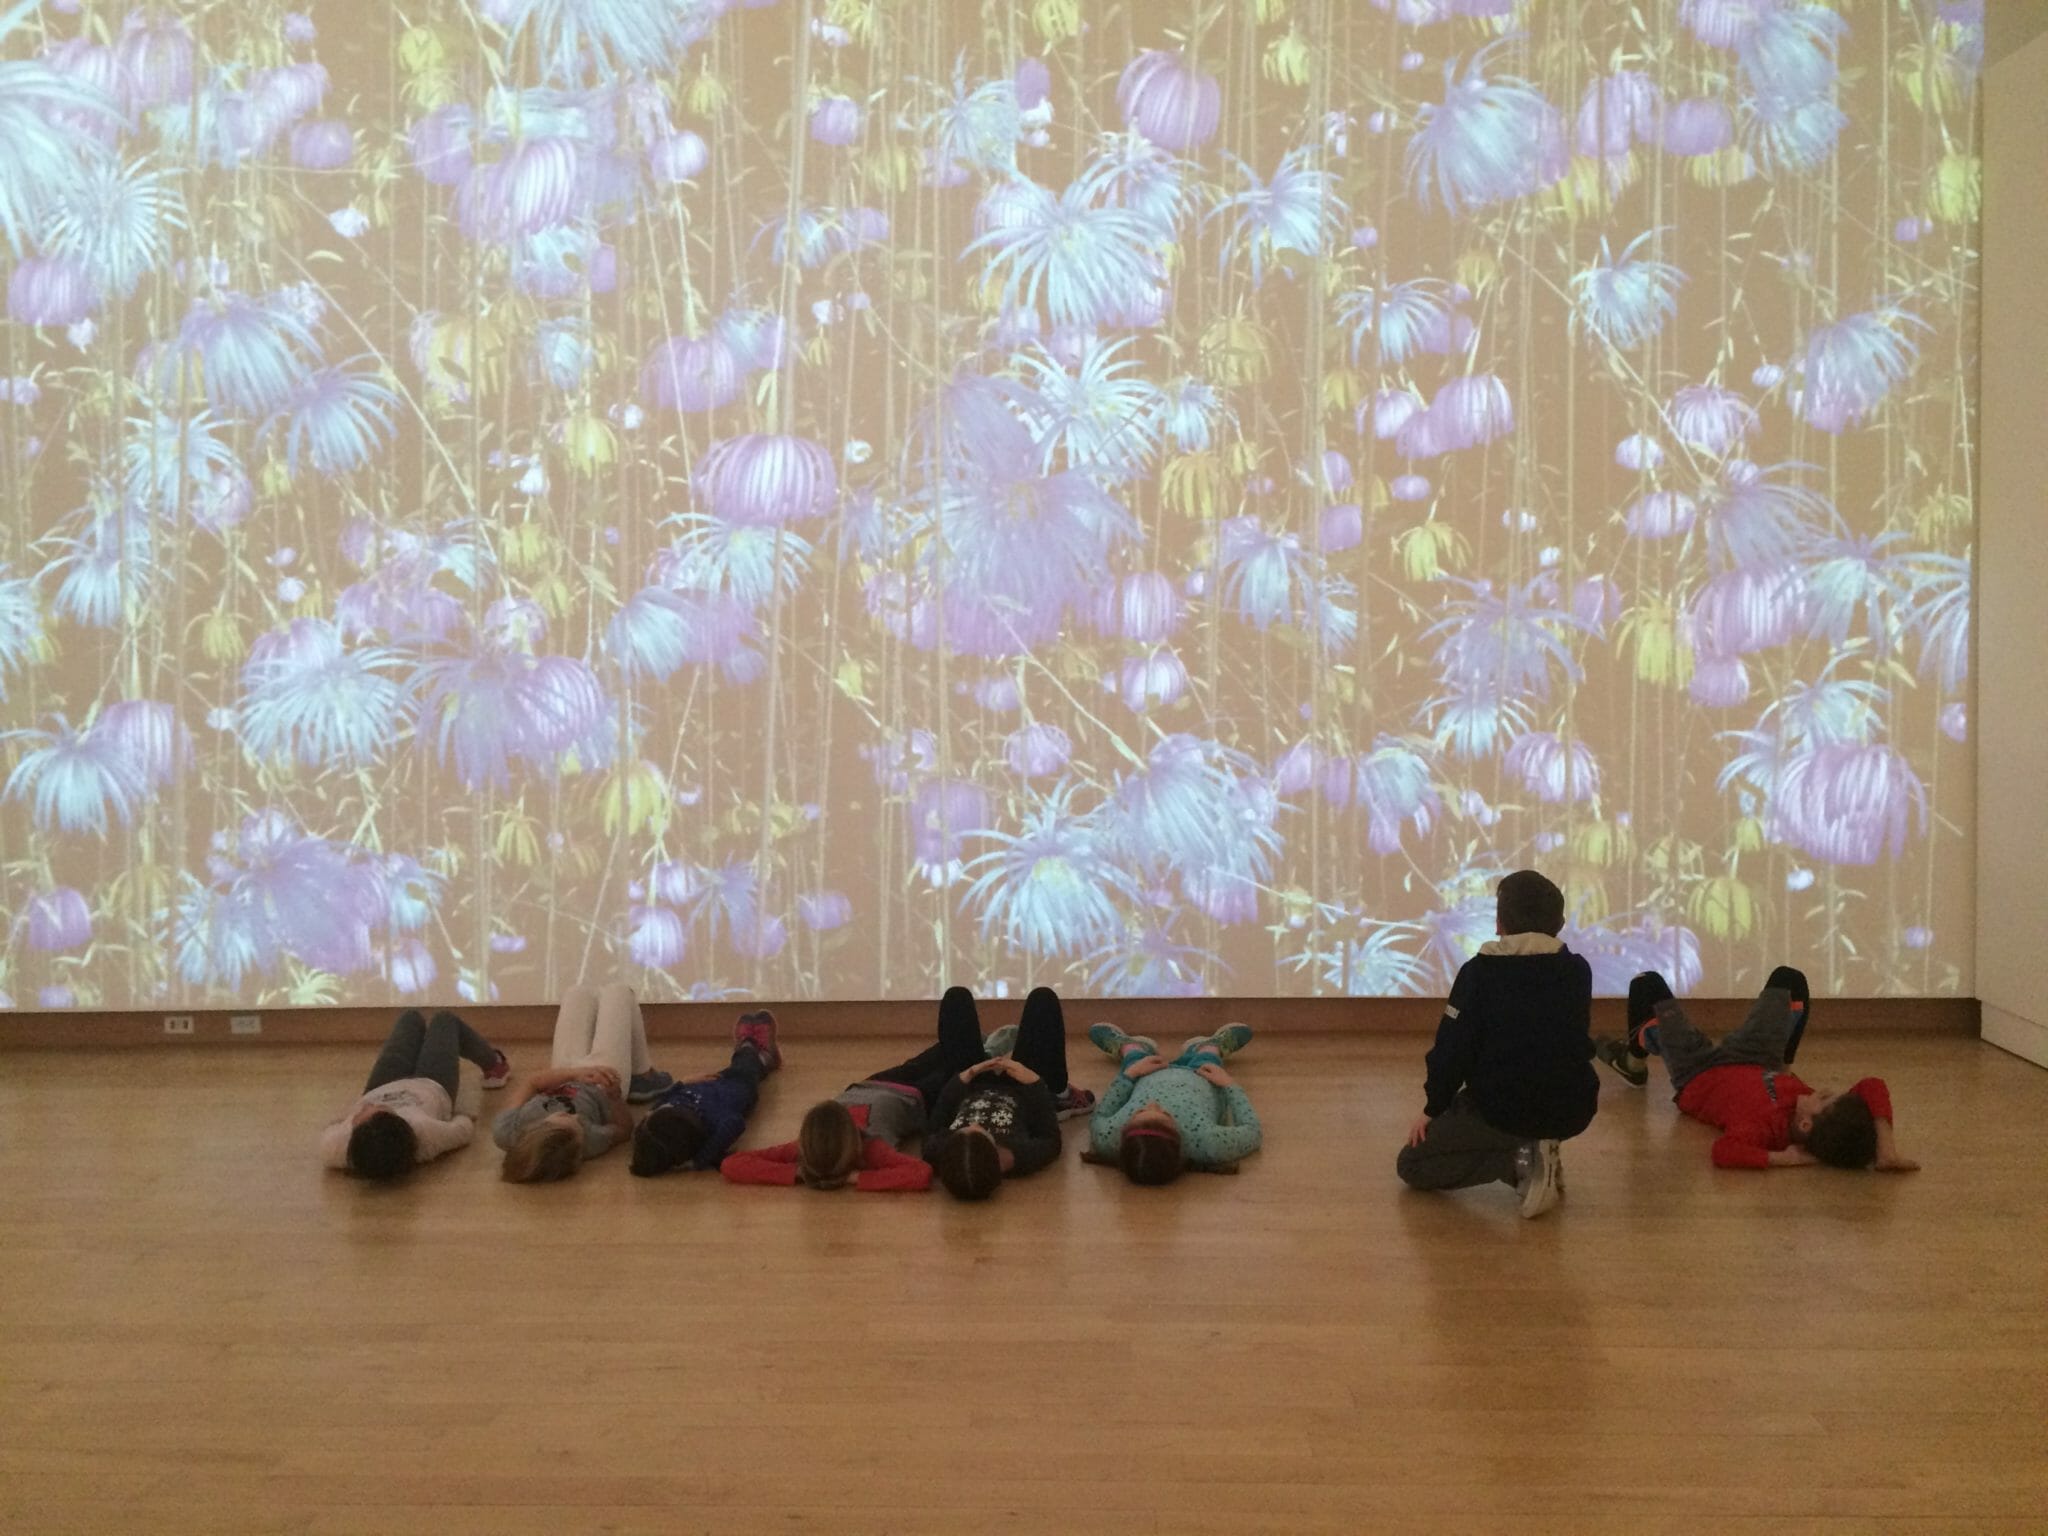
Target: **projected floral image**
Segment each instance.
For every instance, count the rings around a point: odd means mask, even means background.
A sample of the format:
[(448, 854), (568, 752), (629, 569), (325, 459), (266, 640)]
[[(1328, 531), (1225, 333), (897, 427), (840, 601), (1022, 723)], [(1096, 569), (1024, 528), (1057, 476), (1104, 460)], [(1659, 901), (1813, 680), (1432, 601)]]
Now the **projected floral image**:
[(1768, 0), (1251, 0), (941, 4), (901, 0), (419, 0), (0, 3), (0, 757), (6, 1001), (21, 1008), (548, 998), (582, 977), (622, 971), (657, 998), (927, 996), (952, 982), (1101, 994), (1427, 994), (1492, 932), (1491, 882), (1527, 863), (1558, 877), (1603, 991), (1655, 964), (1685, 990), (1738, 993), (1790, 958), (1835, 993), (1967, 990), (1976, 84), (1982, 4)]

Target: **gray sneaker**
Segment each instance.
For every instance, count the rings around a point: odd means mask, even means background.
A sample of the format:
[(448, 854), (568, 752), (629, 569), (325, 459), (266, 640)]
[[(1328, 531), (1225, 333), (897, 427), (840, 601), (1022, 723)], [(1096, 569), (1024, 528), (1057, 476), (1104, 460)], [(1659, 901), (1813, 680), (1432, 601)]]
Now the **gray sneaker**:
[(986, 1036), (983, 1043), (985, 1058), (992, 1059), (1007, 1055), (1014, 1047), (1019, 1031), (1019, 1026), (1014, 1024), (1001, 1027)]
[(1520, 1198), (1520, 1214), (1526, 1219), (1533, 1219), (1553, 1209), (1562, 1197), (1562, 1175), (1559, 1142), (1553, 1138), (1525, 1144), (1517, 1154), (1517, 1191)]

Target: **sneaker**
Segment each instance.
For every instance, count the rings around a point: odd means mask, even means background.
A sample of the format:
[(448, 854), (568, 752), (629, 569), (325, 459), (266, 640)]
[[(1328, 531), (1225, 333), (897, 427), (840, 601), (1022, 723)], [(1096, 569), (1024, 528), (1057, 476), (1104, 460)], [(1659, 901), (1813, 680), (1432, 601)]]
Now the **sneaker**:
[(1646, 1058), (1633, 1055), (1621, 1039), (1603, 1038), (1595, 1042), (1595, 1057), (1633, 1087), (1641, 1088), (1646, 1085), (1649, 1075)]
[(1234, 1022), (1224, 1025), (1208, 1038), (1214, 1043), (1218, 1056), (1227, 1057), (1242, 1049), (1254, 1037), (1250, 1025)]
[(741, 1015), (735, 1025), (734, 1034), (735, 1045), (751, 1045), (761, 1055), (770, 1073), (780, 1068), (782, 1059), (777, 1038), (777, 1023), (773, 1012), (764, 1009)]
[(675, 1080), (671, 1075), (658, 1069), (651, 1068), (645, 1073), (634, 1074), (630, 1081), (627, 1098), (630, 1104), (646, 1104), (674, 1086)]
[(494, 1061), (489, 1067), (483, 1070), (481, 1082), (483, 1089), (488, 1091), (503, 1089), (508, 1082), (511, 1074), (510, 1062), (502, 1051), (498, 1051)]
[(1091, 1026), (1087, 1033), (1088, 1040), (1105, 1054), (1120, 1059), (1126, 1045), (1134, 1044), (1144, 1047), (1147, 1054), (1158, 1054), (1158, 1044), (1149, 1037), (1129, 1035), (1113, 1024), (1103, 1022)]
[(1095, 1107), (1097, 1099), (1094, 1093), (1071, 1082), (1067, 1089), (1055, 1097), (1057, 1118), (1063, 1121), (1089, 1115)]
[(983, 1044), (985, 1057), (992, 1059), (1008, 1055), (1014, 1047), (1019, 1031), (1019, 1025), (1007, 1025), (996, 1030), (985, 1038)]
[(1533, 1219), (1553, 1209), (1561, 1199), (1559, 1142), (1552, 1138), (1525, 1144), (1517, 1156), (1517, 1190), (1520, 1197), (1520, 1213), (1524, 1219)]

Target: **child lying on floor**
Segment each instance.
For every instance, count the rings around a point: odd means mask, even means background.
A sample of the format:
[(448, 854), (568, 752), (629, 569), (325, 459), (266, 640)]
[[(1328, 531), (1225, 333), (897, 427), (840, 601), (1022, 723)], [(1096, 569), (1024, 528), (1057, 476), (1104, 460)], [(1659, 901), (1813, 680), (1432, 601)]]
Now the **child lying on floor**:
[(1636, 1087), (1647, 1082), (1649, 1054), (1663, 1058), (1681, 1111), (1722, 1131), (1711, 1151), (1716, 1167), (1755, 1168), (1825, 1164), (1841, 1168), (1912, 1172), (1920, 1166), (1898, 1152), (1888, 1091), (1881, 1078), (1864, 1077), (1845, 1091), (1817, 1091), (1789, 1070), (1810, 1015), (1809, 987), (1803, 973), (1782, 965), (1771, 974), (1744, 1024), (1717, 1044), (1691, 1024), (1662, 975), (1646, 971), (1630, 984), (1627, 1041), (1606, 1039), (1597, 1048), (1599, 1059)]

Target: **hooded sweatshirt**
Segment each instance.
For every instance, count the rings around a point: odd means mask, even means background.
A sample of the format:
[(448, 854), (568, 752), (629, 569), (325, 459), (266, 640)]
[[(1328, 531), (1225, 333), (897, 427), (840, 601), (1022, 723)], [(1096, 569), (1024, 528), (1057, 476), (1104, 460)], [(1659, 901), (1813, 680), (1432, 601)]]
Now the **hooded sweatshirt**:
[(1591, 973), (1587, 962), (1549, 934), (1521, 933), (1490, 942), (1462, 967), (1454, 982), (1433, 1046), (1426, 1056), (1425, 1111), (1432, 1118), (1447, 1110), (1461, 1089), (1468, 1089), (1483, 1119), (1497, 1130), (1529, 1139), (1564, 1139), (1584, 1132), (1595, 1115), (1599, 1088), (1590, 1035)]

